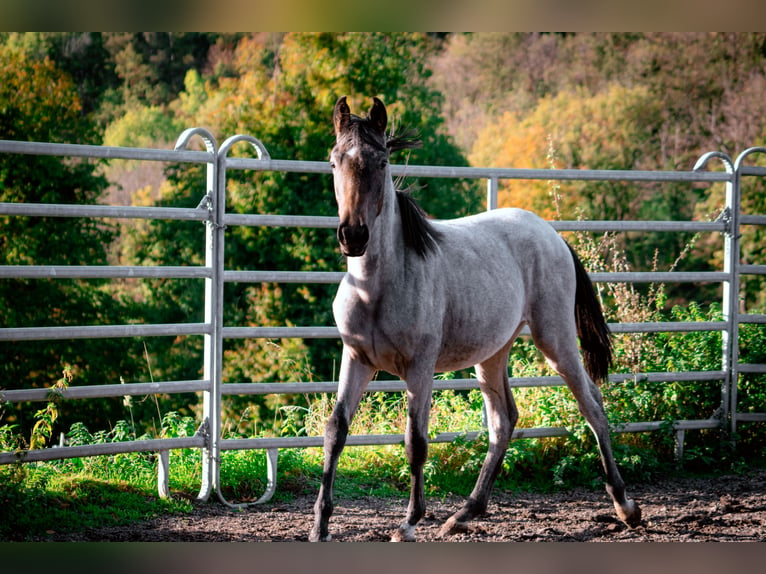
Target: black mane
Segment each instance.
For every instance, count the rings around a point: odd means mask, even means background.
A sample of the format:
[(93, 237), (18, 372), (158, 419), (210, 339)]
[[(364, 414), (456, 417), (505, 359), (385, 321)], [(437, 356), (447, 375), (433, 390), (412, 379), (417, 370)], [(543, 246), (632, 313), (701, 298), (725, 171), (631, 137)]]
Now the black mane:
[(438, 242), (441, 237), (441, 233), (433, 227), (422, 209), (407, 191), (396, 191), (405, 245), (416, 252), (420, 256), (424, 258), (436, 251)]

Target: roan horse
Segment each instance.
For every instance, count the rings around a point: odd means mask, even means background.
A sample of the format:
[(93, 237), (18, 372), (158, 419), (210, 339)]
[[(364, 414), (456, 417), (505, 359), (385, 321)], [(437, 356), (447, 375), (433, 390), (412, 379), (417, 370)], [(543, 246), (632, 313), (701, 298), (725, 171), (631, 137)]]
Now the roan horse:
[[(429, 221), (407, 193), (395, 190), (389, 166), (389, 151), (413, 146), (411, 141), (386, 135), (387, 113), (384, 104), (375, 97), (367, 118), (351, 114), (345, 96), (335, 104), (333, 119), (336, 141), (330, 157), (340, 221), (336, 236), (349, 266), (332, 306), (343, 344), (338, 398), (326, 425), (324, 444), (325, 461), (310, 541), (330, 541), (329, 522), (333, 509), (333, 485), (339, 456), (343, 450), (351, 420), (367, 386), (377, 370), (384, 370), (406, 380), (408, 407), (405, 448), (411, 471), (411, 494), (405, 520), (392, 536), (393, 541), (415, 541), (415, 527), (426, 511), (423, 469), (427, 454), (428, 425), (434, 373), (464, 369), (474, 365), (487, 413), (489, 448), (475, 486), (467, 501), (441, 528), (440, 537), (465, 530), (468, 521), (484, 513), (519, 414), (508, 383), (507, 364), (512, 343), (526, 323), (535, 344), (568, 385), (597, 440), (606, 477), (606, 486), (619, 518), (632, 528), (642, 521), (639, 506), (628, 498), (612, 453), (608, 424), (596, 382), (605, 380), (612, 359), (609, 332), (589, 277), (574, 252), (549, 224), (532, 213), (518, 209), (502, 209), (449, 221)], [(581, 342), (584, 366), (578, 350), (577, 337)]]

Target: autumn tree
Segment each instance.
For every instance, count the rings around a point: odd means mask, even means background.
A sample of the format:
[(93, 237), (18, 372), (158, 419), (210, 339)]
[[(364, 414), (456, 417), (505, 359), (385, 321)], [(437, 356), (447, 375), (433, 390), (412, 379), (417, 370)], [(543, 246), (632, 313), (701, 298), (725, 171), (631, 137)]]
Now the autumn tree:
[[(81, 105), (77, 90), (70, 76), (60, 71), (48, 57), (36, 58), (17, 48), (0, 46), (0, 138), (10, 140), (79, 143), (93, 143), (96, 136), (92, 125), (81, 117)], [(0, 345), (0, 370), (4, 388), (46, 387), (59, 379), (65, 366), (69, 365), (74, 376), (73, 384), (95, 384), (119, 382), (121, 375), (132, 381), (139, 371), (140, 350), (132, 343), (108, 339), (87, 342), (73, 341), (6, 342)], [(3, 327), (32, 327), (118, 323), (126, 321), (127, 307), (110, 293), (103, 282), (56, 279), (2, 279), (0, 283), (0, 305)], [(114, 229), (104, 221), (42, 217), (16, 217), (0, 216), (0, 263), (4, 265), (97, 265), (107, 263), (107, 249), (114, 239)], [(97, 174), (97, 166), (90, 161), (46, 156), (2, 154), (0, 158), (0, 202), (94, 204), (106, 186), (106, 180)], [(96, 425), (107, 425), (110, 418), (124, 414), (118, 401), (90, 401), (86, 404), (66, 404), (62, 406), (61, 429), (67, 429), (74, 408)], [(22, 407), (5, 406), (10, 411), (8, 418), (27, 430), (32, 423), (30, 411)]]
[[(613, 84), (607, 91), (592, 96), (583, 89), (541, 99), (536, 108), (522, 118), (509, 112), (479, 134), (471, 158), (472, 164), (509, 167), (614, 170), (636, 169), (652, 163), (657, 141), (655, 130), (660, 112), (659, 105), (647, 89), (640, 87), (629, 89)], [(555, 218), (557, 206), (564, 218), (574, 218), (579, 215), (591, 219), (627, 219), (639, 217), (648, 192), (636, 183), (561, 182), (560, 189), (561, 200), (556, 207), (550, 196), (550, 183), (543, 181), (535, 182), (508, 180), (503, 182), (499, 196), (500, 204), (531, 209), (550, 219)]]

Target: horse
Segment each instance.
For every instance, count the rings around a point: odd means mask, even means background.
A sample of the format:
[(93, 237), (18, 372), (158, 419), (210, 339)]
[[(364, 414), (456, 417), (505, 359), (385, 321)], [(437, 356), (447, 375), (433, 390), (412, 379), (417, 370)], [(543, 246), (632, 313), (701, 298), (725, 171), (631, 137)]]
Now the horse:
[(413, 139), (386, 134), (387, 112), (382, 100), (375, 98), (365, 118), (351, 113), (346, 96), (338, 98), (333, 113), (335, 140), (330, 159), (339, 216), (337, 239), (348, 266), (333, 303), (333, 312), (343, 345), (337, 398), (323, 434), (324, 464), (309, 541), (330, 541), (329, 523), (333, 510), (333, 486), (339, 457), (345, 445), (351, 419), (371, 378), (381, 369), (406, 381), (407, 411), (405, 450), (411, 473), (411, 491), (405, 519), (392, 535), (391, 541), (415, 541), (415, 529), (426, 510), (423, 470), (428, 448), (428, 426), (434, 373), (474, 367), (487, 413), (488, 450), (471, 495), (438, 531), (441, 538), (466, 531), (468, 521), (485, 513), (492, 488), (500, 469), (519, 414), (507, 379), (510, 348), (524, 326), (528, 324), (534, 344), (571, 390), (580, 410), (596, 438), (605, 475), (606, 488), (620, 520), (633, 529), (641, 523), (640, 506), (628, 497), (611, 449), (609, 428), (598, 383), (606, 379), (612, 359), (610, 333), (591, 282), (575, 252), (547, 221), (526, 210), (507, 208), (450, 220), (430, 220), (409, 193), (395, 188), (389, 165), (389, 152), (418, 145)]

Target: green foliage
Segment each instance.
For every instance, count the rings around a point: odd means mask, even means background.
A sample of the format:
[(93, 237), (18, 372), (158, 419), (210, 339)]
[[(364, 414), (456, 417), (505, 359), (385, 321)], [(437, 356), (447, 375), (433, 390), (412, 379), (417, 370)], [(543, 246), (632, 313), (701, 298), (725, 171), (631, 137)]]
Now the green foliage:
[[(0, 45), (0, 136), (6, 139), (77, 143), (94, 143), (93, 123), (81, 116), (81, 106), (75, 84), (49, 58), (35, 59), (19, 49)], [(4, 279), (0, 281), (0, 305), (4, 327), (30, 327), (122, 323), (130, 313), (130, 304), (110, 293), (107, 282), (98, 280)], [(0, 343), (0, 374), (5, 388), (45, 388), (54, 385), (62, 364), (70, 364), (72, 375), (78, 383), (97, 384), (106, 380), (117, 380), (122, 373), (138, 371), (138, 364), (128, 352), (130, 346), (114, 340), (93, 341), (85, 345), (78, 341), (6, 342)], [(50, 264), (69, 265), (106, 265), (109, 247), (115, 238), (115, 227), (105, 221), (43, 217), (0, 217), (0, 263), (6, 265)], [(95, 204), (107, 184), (94, 163), (70, 158), (2, 154), (0, 158), (0, 202)], [(21, 427), (26, 435), (38, 421), (38, 428), (53, 433), (54, 422), (66, 429), (74, 420), (71, 404), (59, 405), (57, 422), (49, 415), (44, 424), (17, 404), (6, 409), (6, 420)], [(94, 402), (80, 406), (78, 415), (108, 424), (108, 419), (122, 412), (113, 401)]]
[(60, 399), (60, 392), (67, 388), (72, 376), (70, 367), (68, 365), (64, 370), (62, 378), (51, 388), (46, 408), (37, 411), (34, 416), (36, 422), (32, 429), (29, 444), (29, 449), (44, 448), (47, 442), (51, 437), (54, 424), (59, 415), (58, 403)]
[(107, 146), (140, 147), (149, 147), (156, 141), (174, 141), (182, 131), (184, 127), (172, 118), (165, 114), (159, 106), (137, 106), (126, 111), (124, 115), (110, 124), (104, 132), (103, 144)]

